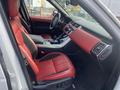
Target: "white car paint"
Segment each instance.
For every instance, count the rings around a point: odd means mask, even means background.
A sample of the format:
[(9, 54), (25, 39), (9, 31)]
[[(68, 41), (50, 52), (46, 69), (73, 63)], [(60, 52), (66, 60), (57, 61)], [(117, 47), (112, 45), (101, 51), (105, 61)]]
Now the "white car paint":
[[(1, 12), (0, 14), (0, 47), (3, 54), (3, 59), (4, 57), (5, 64), (7, 68), (7, 70), (10, 76), (11, 86), (12, 84), (12, 90), (28, 90), (27, 84), (23, 73), (20, 65), (18, 61), (18, 59), (14, 50), (14, 47), (13, 47), (7, 32), (1, 16)], [(6, 90), (4, 89), (0, 89), (1, 90)], [(1, 84), (0, 86), (1, 88)]]

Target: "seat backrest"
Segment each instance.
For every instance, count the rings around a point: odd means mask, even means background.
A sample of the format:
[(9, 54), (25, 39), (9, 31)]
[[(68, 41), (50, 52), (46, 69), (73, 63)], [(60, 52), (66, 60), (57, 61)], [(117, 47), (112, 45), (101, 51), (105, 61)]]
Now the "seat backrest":
[(35, 44), (31, 38), (29, 37), (28, 33), (24, 32), (26, 31), (24, 27), (22, 25), (20, 21), (19, 17), (18, 13), (19, 15), (19, 7), (20, 3), (19, 0), (8, 0), (8, 10), (10, 21), (10, 25), (11, 23), (12, 29), (13, 31), (19, 47), (21, 51), (21, 52), (26, 58), (29, 64), (37, 77), (38, 73), (39, 75), (39, 69), (36, 64), (34, 60), (34, 59), (36, 56), (37, 52), (37, 48)]

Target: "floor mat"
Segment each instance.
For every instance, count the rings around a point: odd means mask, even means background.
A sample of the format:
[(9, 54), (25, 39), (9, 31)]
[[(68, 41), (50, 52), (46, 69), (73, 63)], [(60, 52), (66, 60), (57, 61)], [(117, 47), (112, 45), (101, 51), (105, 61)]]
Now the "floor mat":
[(75, 88), (71, 87), (68, 89), (66, 90), (100, 90), (103, 84), (104, 84), (104, 79), (105, 81), (104, 76), (104, 72), (100, 66), (99, 63), (93, 60), (89, 61), (82, 61), (78, 63), (81, 63), (77, 65), (76, 68), (76, 74), (77, 72), (76, 77), (74, 81)]

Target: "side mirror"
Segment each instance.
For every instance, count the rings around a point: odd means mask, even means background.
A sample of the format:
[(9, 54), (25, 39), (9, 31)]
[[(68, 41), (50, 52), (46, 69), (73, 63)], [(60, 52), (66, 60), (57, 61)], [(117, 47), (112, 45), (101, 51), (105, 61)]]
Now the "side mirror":
[(78, 1), (76, 0), (66, 0), (66, 5), (70, 5), (69, 4), (73, 6), (77, 6), (78, 5)]
[(54, 10), (52, 15), (54, 16), (59, 12), (57, 10)]

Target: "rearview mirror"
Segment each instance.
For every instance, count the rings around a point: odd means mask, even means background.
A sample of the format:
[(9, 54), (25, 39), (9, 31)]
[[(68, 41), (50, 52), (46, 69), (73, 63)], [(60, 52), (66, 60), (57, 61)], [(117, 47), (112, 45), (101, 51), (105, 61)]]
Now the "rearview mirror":
[(70, 5), (69, 4), (73, 6), (77, 6), (78, 5), (78, 1), (76, 0), (66, 0), (66, 5)]

